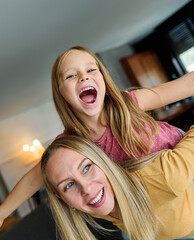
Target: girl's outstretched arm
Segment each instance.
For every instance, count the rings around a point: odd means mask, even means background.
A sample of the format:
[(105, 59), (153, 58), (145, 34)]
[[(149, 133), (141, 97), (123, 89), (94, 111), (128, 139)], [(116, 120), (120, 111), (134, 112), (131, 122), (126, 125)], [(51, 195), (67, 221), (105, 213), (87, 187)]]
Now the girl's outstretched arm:
[(169, 104), (186, 98), (194, 95), (194, 72), (190, 72), (179, 78), (149, 89), (142, 89), (136, 90), (136, 95), (138, 102), (139, 106), (142, 110), (147, 111), (162, 107)]
[(5, 218), (6, 218), (14, 211), (23, 203), (28, 199), (35, 193), (43, 186), (43, 181), (41, 171), (41, 166), (40, 161), (39, 163), (21, 178), (21, 179), (16, 185), (5, 200), (0, 206), (0, 226), (1, 226)]

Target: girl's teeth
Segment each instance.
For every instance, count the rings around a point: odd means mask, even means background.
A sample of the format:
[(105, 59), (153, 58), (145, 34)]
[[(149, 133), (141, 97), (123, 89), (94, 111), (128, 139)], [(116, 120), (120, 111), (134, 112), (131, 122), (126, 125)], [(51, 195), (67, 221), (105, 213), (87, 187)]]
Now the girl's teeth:
[(103, 190), (102, 188), (99, 194), (93, 201), (88, 204), (93, 205), (100, 201), (103, 194)]
[(91, 87), (87, 87), (87, 88), (81, 90), (80, 93), (80, 94), (85, 91), (89, 90), (93, 90), (95, 88)]

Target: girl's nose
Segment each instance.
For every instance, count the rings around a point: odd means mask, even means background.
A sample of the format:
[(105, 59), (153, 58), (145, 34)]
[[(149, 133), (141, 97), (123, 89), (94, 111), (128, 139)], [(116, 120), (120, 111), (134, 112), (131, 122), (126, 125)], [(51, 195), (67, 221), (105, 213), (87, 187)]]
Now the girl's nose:
[(89, 80), (89, 78), (85, 77), (86, 78), (81, 78), (81, 82), (86, 81), (84, 80)]
[(89, 78), (83, 74), (80, 76), (80, 81), (82, 82), (86, 80), (89, 80)]

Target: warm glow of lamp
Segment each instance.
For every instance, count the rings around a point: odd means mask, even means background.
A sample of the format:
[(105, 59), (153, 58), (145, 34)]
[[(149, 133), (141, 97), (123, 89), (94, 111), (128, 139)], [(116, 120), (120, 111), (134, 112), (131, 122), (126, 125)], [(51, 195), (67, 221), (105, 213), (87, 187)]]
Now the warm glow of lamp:
[(32, 142), (35, 147), (41, 146), (40, 145), (40, 141), (38, 139), (34, 139), (33, 142)]
[(38, 159), (40, 159), (45, 149), (44, 148), (38, 139), (34, 139), (32, 142), (32, 145), (24, 144), (22, 148), (23, 148), (23, 150), (24, 154), (22, 155), (25, 160), (25, 162), (27, 162), (28, 163), (33, 161), (33, 162), (37, 160)]
[(28, 144), (24, 144), (22, 148), (24, 149), (22, 150), (26, 152), (29, 151), (30, 148)]
[(36, 150), (35, 146), (30, 146), (30, 151), (33, 152)]

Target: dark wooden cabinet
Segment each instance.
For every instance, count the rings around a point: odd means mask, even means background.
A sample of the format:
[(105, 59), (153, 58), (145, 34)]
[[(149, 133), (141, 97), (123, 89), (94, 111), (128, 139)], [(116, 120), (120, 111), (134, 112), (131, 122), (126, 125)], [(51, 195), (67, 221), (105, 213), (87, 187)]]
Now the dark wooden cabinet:
[(152, 112), (154, 118), (159, 121), (165, 121), (172, 125), (173, 125), (180, 128), (185, 131), (185, 132), (189, 130), (190, 126), (194, 125), (194, 97), (182, 101), (173, 105), (170, 107), (157, 109)]
[[(155, 52), (151, 51), (147, 51), (139, 53), (133, 55), (122, 58), (120, 62), (133, 87), (137, 87), (150, 88), (164, 83), (170, 81), (170, 80), (161, 63), (158, 57)], [(194, 98), (190, 98), (185, 101), (181, 101), (177, 103), (169, 105), (168, 107), (161, 108), (156, 110), (152, 112), (154, 118), (159, 121), (166, 121), (173, 125), (183, 129), (184, 131), (188, 130), (190, 126), (194, 124)]]
[(144, 52), (138, 53), (133, 55), (122, 58), (120, 61), (121, 64), (133, 87), (134, 86), (148, 88), (156, 86), (166, 82), (170, 80), (167, 75), (157, 55), (152, 51), (146, 51)]

